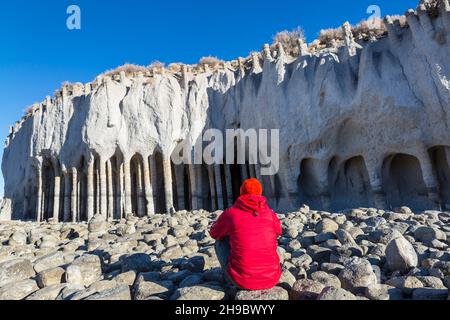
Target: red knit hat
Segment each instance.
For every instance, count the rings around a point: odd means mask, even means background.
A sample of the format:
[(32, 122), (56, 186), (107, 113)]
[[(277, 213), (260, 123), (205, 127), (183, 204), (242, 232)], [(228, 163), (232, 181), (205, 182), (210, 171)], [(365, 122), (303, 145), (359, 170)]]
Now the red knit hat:
[(241, 190), (240, 188), (241, 195), (245, 195), (245, 194), (261, 196), (263, 192), (263, 188), (258, 179), (253, 178), (245, 181), (242, 185)]

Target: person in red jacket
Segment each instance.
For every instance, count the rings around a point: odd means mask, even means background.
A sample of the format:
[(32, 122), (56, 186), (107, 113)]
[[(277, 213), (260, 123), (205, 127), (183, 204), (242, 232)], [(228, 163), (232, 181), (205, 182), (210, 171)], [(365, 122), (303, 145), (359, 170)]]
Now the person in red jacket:
[(231, 282), (239, 288), (246, 290), (263, 290), (270, 289), (278, 284), (282, 273), (279, 256), (277, 251), (278, 245), (277, 239), (282, 233), (280, 220), (267, 204), (266, 198), (262, 196), (263, 190), (260, 182), (256, 179), (249, 179), (242, 184), (240, 196), (232, 208), (226, 210), (211, 227), (210, 234), (216, 241), (216, 253), (223, 270)]

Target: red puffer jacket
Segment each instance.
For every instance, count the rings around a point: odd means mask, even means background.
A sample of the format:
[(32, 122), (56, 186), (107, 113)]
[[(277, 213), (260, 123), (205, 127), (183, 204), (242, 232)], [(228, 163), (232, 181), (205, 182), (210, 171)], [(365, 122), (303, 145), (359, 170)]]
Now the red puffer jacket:
[(229, 276), (240, 288), (250, 290), (261, 290), (270, 289), (277, 285), (280, 279), (282, 272), (279, 257), (277, 253), (277, 238), (282, 234), (280, 221), (273, 211), (268, 206), (265, 197), (253, 195), (241, 195), (233, 207), (225, 211), (213, 225), (210, 232), (211, 235), (214, 239), (219, 240), (229, 237), (230, 241), (230, 249), (229, 266), (227, 272)]

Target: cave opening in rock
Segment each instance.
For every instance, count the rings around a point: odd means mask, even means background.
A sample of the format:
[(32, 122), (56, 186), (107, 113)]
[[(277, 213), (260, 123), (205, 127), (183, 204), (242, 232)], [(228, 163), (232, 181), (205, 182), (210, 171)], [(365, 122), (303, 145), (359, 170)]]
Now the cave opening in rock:
[(174, 206), (176, 211), (184, 210), (186, 206), (185, 187), (185, 177), (184, 173), (185, 169), (183, 164), (176, 165), (171, 161), (172, 183), (172, 188), (173, 200)]
[(210, 179), (210, 175), (208, 171), (208, 167), (206, 164), (202, 164), (201, 166), (200, 164), (200, 183), (201, 189), (200, 196), (202, 200), (202, 208), (203, 208), (208, 211), (211, 211), (213, 207), (212, 204), (211, 184)]
[(57, 191), (60, 192), (60, 196), (55, 200), (59, 202), (58, 210), (59, 208), (57, 215), (58, 221), (64, 221), (65, 219), (64, 214), (65, 216), (64, 209), (64, 204), (66, 188), (66, 179), (69, 180), (69, 177), (65, 175), (61, 174), (60, 179), (60, 189)]
[(450, 147), (446, 146), (441, 146), (430, 149), (429, 153), (432, 160), (433, 166), (439, 183), (440, 195), (441, 200), (443, 206), (450, 206), (450, 168), (449, 164), (450, 158)]
[(315, 208), (322, 208), (321, 198), (321, 186), (319, 176), (317, 172), (316, 163), (319, 160), (308, 158), (303, 160), (300, 165), (300, 174), (297, 182), (300, 198), (302, 203)]
[(55, 172), (54, 167), (50, 159), (46, 158), (43, 163), (42, 170), (43, 200), (43, 212), (42, 219), (48, 222), (48, 219), (53, 217), (53, 208), (54, 194)]
[(368, 207), (373, 205), (373, 198), (370, 184), (370, 180), (364, 159), (362, 156), (357, 156), (346, 161), (340, 162), (335, 158), (330, 162), (329, 173), (329, 182), (328, 180), (331, 198), (331, 204), (334, 209), (339, 210), (360, 207)]
[(240, 165), (234, 163), (230, 165), (231, 174), (232, 186), (233, 203), (236, 201), (240, 194), (240, 190), (242, 178), (241, 174)]
[(162, 213), (166, 212), (166, 199), (164, 185), (163, 157), (160, 151), (156, 151), (154, 155), (154, 159), (156, 166), (156, 174), (154, 184), (154, 188), (153, 192), (155, 201), (154, 206), (155, 204), (155, 212)]
[(132, 212), (137, 215), (138, 215), (138, 211), (139, 191), (139, 187), (138, 185), (140, 180), (139, 173), (139, 168), (140, 164), (139, 162), (138, 155), (135, 155), (131, 160), (130, 164), (131, 184), (131, 196)]
[(183, 165), (183, 174), (184, 198), (185, 209), (189, 211), (193, 210), (192, 205), (192, 197), (191, 182), (191, 178), (189, 174), (189, 166), (187, 165)]
[(119, 208), (120, 204), (117, 200), (118, 196), (119, 198), (118, 181), (117, 177), (119, 173), (118, 161), (118, 157), (115, 153), (107, 162), (106, 171), (107, 179), (106, 177), (107, 189), (107, 199), (108, 197), (107, 206), (107, 210), (108, 218), (120, 218), (120, 213)]
[(223, 208), (226, 208), (228, 204), (232, 199), (228, 199), (228, 193), (226, 181), (226, 174), (225, 170), (227, 169), (225, 164), (221, 164), (220, 166), (219, 164), (219, 171), (221, 182), (222, 197), (223, 203), (222, 202)]
[(100, 187), (99, 168), (99, 164), (100, 160), (99, 157), (94, 155), (93, 183), (93, 187), (94, 193), (93, 192), (94, 209), (94, 213), (96, 214), (100, 214)]
[(233, 141), (234, 152), (234, 156), (233, 163), (229, 165), (230, 167), (230, 171), (231, 185), (232, 191), (231, 193), (233, 197), (232, 201), (233, 203), (237, 200), (240, 195), (240, 188), (244, 179), (242, 171), (241, 166), (238, 162), (238, 151), (237, 153), (238, 147), (238, 140), (236, 136)]
[(115, 156), (115, 175), (112, 180), (114, 181), (113, 185), (115, 185), (114, 191), (115, 197), (115, 218), (120, 219), (122, 218), (124, 210), (124, 201), (125, 197), (124, 192), (124, 181), (123, 177), (124, 165), (124, 158), (122, 153), (117, 149)]
[(408, 206), (415, 210), (420, 210), (425, 209), (428, 205), (428, 192), (424, 180), (419, 160), (413, 156), (405, 154), (396, 154), (390, 156), (385, 159), (382, 172), (383, 188), (386, 193), (386, 198), (388, 205), (392, 208), (403, 206)]
[(75, 198), (78, 200), (76, 205), (79, 217), (78, 217), (77, 221), (88, 221), (87, 210), (87, 163), (85, 157), (81, 156), (80, 162), (77, 171), (77, 184), (78, 188), (77, 192), (78, 196)]

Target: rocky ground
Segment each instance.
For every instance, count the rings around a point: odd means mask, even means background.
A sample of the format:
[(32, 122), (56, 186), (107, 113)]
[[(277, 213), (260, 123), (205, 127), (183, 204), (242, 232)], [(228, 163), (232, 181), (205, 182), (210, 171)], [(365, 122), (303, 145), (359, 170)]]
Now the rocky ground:
[(405, 207), (392, 212), (373, 209), (355, 209), (342, 213), (316, 212), (304, 206), (297, 212), (279, 215), (283, 228), (283, 235), (279, 240), (279, 251), (283, 264), (283, 274), (279, 285), (272, 290), (251, 292), (237, 291), (227, 285), (214, 252), (214, 240), (209, 236), (208, 229), (221, 212), (210, 213), (205, 211), (179, 212), (172, 216), (156, 215), (150, 218), (138, 218), (131, 216), (121, 221), (108, 222), (97, 216), (88, 224), (64, 224), (52, 222), (41, 224), (26, 222), (4, 222), (0, 226), (0, 299), (57, 300), (116, 300), (120, 299), (153, 300), (165, 299), (178, 300), (234, 299), (241, 300), (350, 300), (449, 299), (450, 275), (450, 213), (431, 211), (415, 214)]

